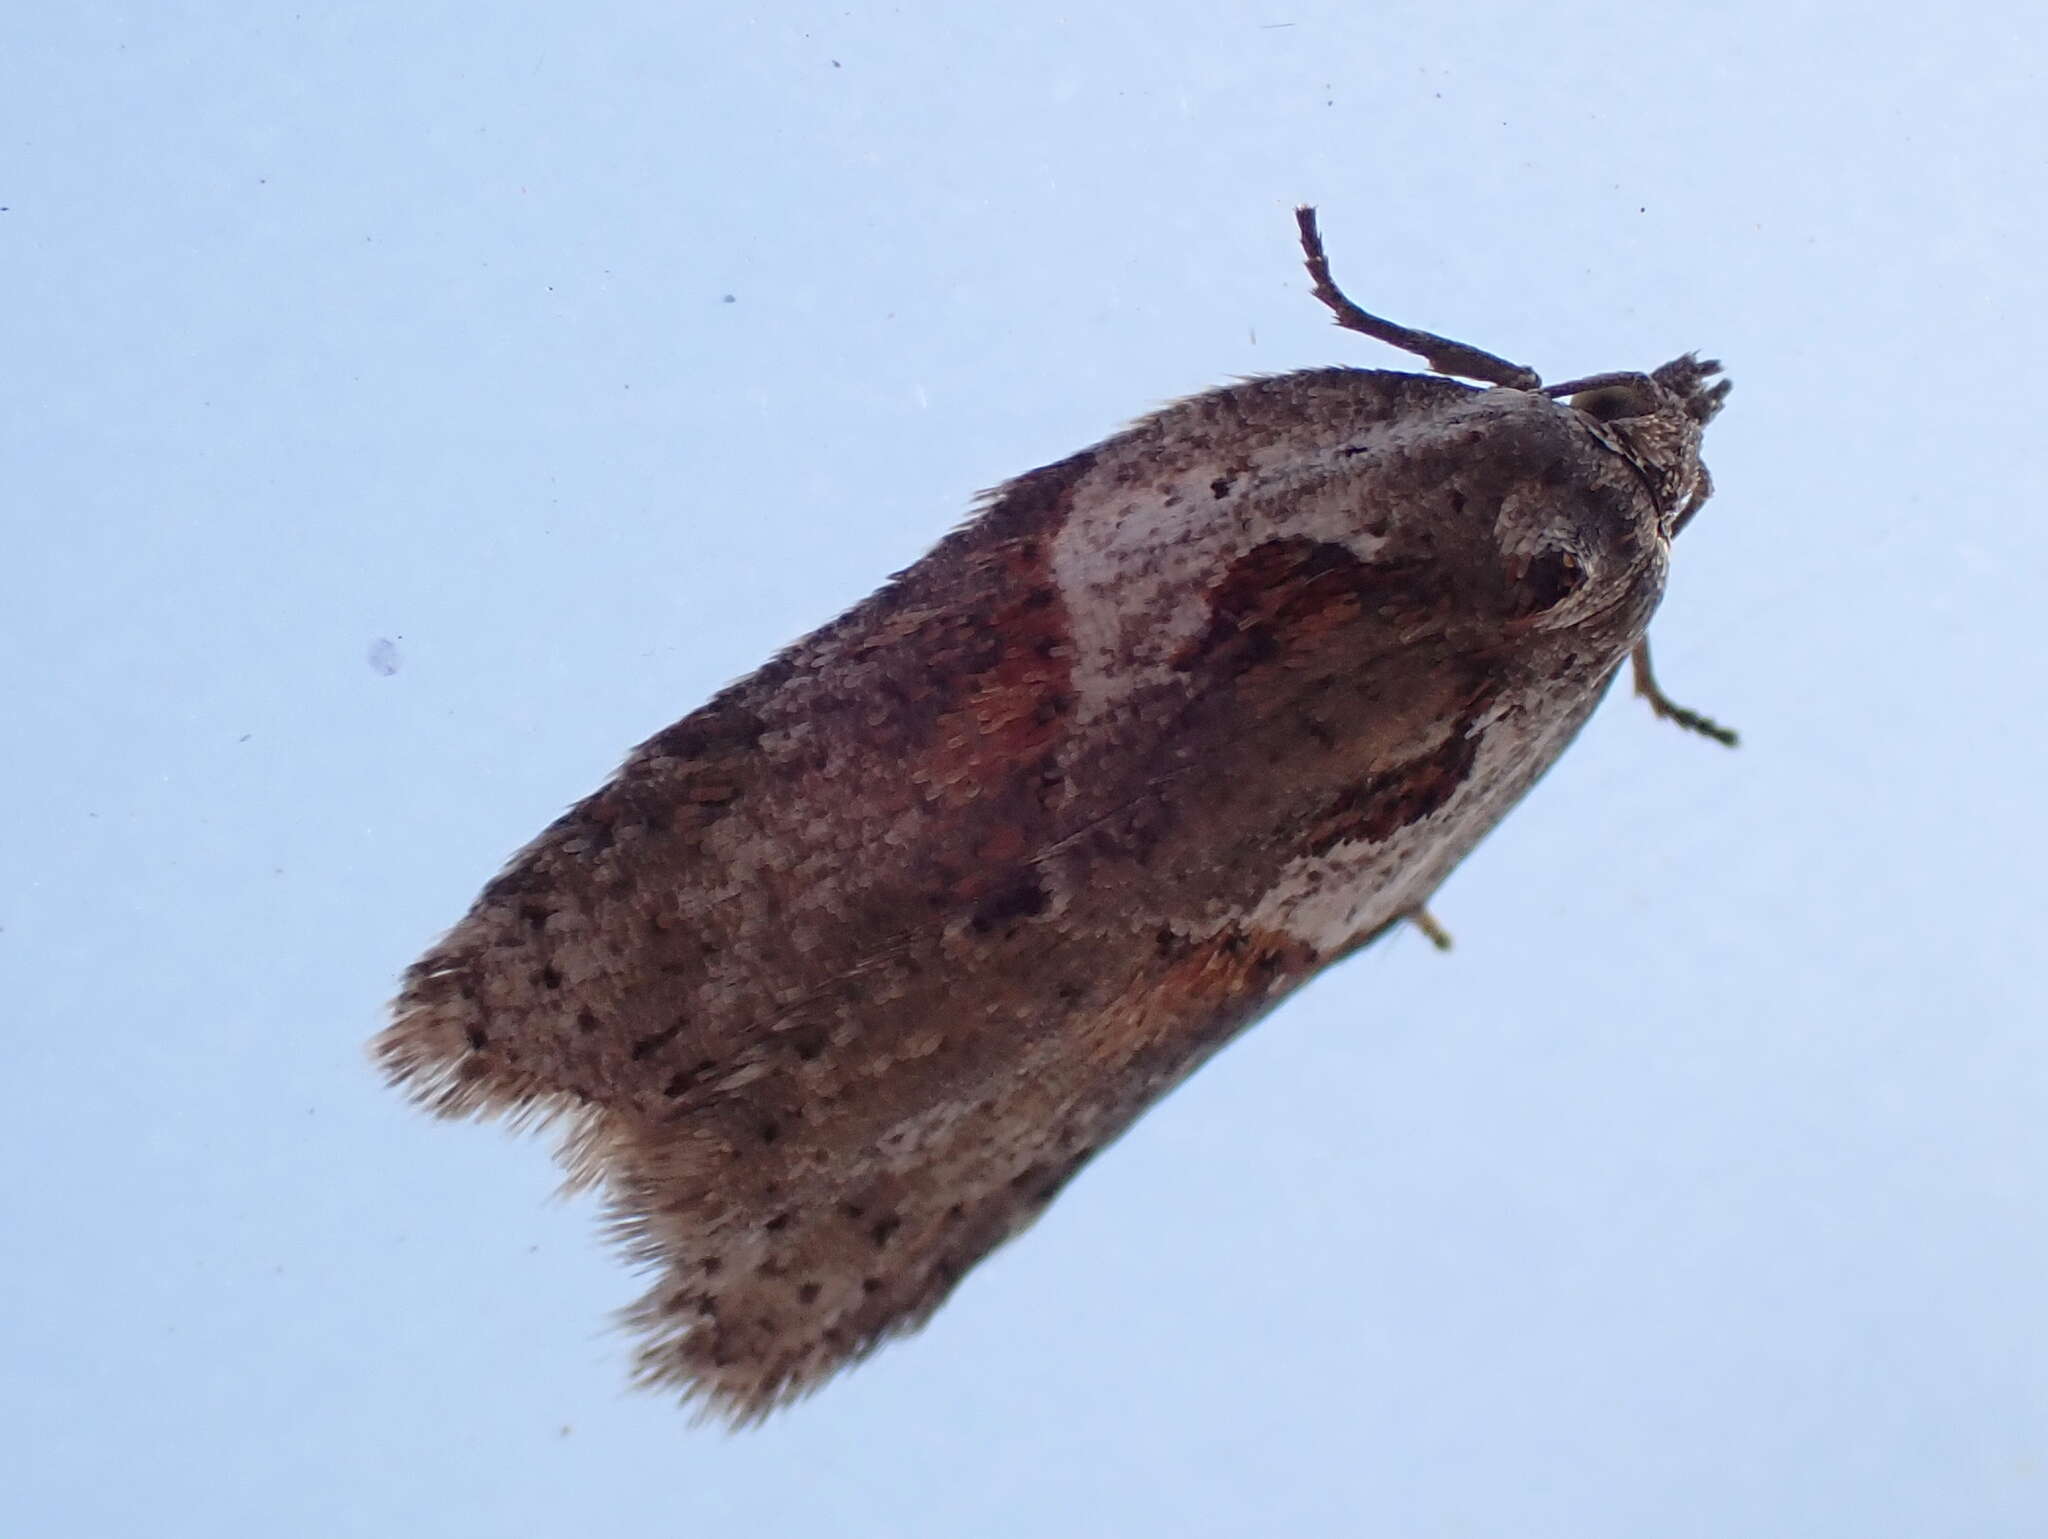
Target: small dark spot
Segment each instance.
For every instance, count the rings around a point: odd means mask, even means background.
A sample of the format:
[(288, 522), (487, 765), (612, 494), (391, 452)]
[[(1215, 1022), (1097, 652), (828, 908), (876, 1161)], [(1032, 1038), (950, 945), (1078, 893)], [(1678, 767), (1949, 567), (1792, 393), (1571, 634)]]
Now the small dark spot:
[(563, 981), (560, 970), (551, 964), (547, 964), (541, 969), (538, 976), (543, 987), (550, 990), (555, 990), (561, 987)]
[(721, 1257), (715, 1256), (706, 1256), (699, 1263), (699, 1270), (706, 1276), (715, 1276), (722, 1270), (723, 1262)]
[(630, 1057), (635, 1061), (643, 1061), (673, 1040), (682, 1031), (682, 1023), (678, 1023), (662, 1030), (636, 1039), (630, 1049)]
[(1574, 594), (1585, 580), (1585, 571), (1577, 559), (1567, 551), (1552, 546), (1530, 558), (1516, 585), (1518, 601), (1515, 612), (1520, 618), (1544, 613), (1556, 607)]
[(864, 1294), (872, 1295), (882, 1291), (884, 1284), (880, 1278), (869, 1276), (862, 1279), (861, 1287)]
[(962, 1221), (966, 1215), (964, 1205), (956, 1203), (947, 1208), (943, 1222), (949, 1227)]
[(867, 1209), (862, 1203), (850, 1201), (840, 1203), (840, 1211), (844, 1217), (852, 1221), (858, 1221), (866, 1216)]
[(816, 1303), (821, 1293), (821, 1285), (815, 1282), (808, 1282), (800, 1286), (798, 1293), (799, 1303), (808, 1306)]
[(1462, 514), (1467, 508), (1467, 498), (1463, 492), (1453, 489), (1449, 495), (1450, 506), (1453, 514)]
[(482, 1051), (488, 1044), (488, 1035), (482, 1027), (472, 1025), (467, 1030), (466, 1035), (469, 1046), (474, 1051)]
[(879, 1220), (870, 1227), (869, 1234), (870, 1240), (877, 1249), (886, 1247), (892, 1237), (901, 1228), (901, 1219), (893, 1215)]
[(1037, 872), (1028, 868), (1016, 876), (1009, 884), (982, 901), (976, 909), (969, 926), (976, 934), (986, 934), (1013, 921), (1037, 916), (1046, 910), (1050, 901)]
[(780, 1233), (788, 1227), (792, 1218), (792, 1214), (786, 1210), (773, 1216), (764, 1222), (762, 1228), (769, 1233)]
[(1050, 606), (1057, 600), (1057, 594), (1052, 588), (1041, 586), (1028, 590), (1021, 600), (1021, 607), (1025, 609), (1036, 609)]
[(694, 1301), (696, 1313), (701, 1317), (715, 1319), (718, 1315), (718, 1306), (716, 1300), (709, 1296), (700, 1296)]
[(762, 1121), (757, 1130), (759, 1136), (764, 1145), (773, 1145), (778, 1141), (781, 1135), (781, 1130), (778, 1124), (772, 1121)]
[(596, 1032), (602, 1023), (596, 1013), (586, 1008), (579, 1010), (576, 1020), (576, 1025), (578, 1030), (585, 1033)]
[(814, 1062), (823, 1056), (829, 1041), (828, 1034), (823, 1027), (810, 1026), (792, 1033), (789, 1038), (791, 1047), (796, 1057), (802, 1062)]
[(1154, 940), (1156, 948), (1162, 955), (1169, 954), (1178, 949), (1180, 945), (1179, 938), (1170, 926), (1161, 925), (1155, 933)]
[(1234, 482), (1229, 477), (1218, 477), (1210, 483), (1210, 489), (1213, 498), (1219, 500), (1227, 496), (1233, 488)]

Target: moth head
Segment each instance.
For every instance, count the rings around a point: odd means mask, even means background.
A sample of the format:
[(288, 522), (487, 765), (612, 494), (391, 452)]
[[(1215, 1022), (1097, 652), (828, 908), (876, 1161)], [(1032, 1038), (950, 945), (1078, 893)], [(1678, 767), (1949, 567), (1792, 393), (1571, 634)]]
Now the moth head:
[(1719, 377), (1719, 364), (1688, 354), (1649, 373), (1621, 372), (1593, 376), (1544, 389), (1545, 394), (1563, 399), (1605, 445), (1629, 460), (1640, 471), (1655, 496), (1669, 535), (1683, 527), (1707, 498), (1711, 484), (1699, 457), (1702, 428), (1718, 413), (1731, 385)]

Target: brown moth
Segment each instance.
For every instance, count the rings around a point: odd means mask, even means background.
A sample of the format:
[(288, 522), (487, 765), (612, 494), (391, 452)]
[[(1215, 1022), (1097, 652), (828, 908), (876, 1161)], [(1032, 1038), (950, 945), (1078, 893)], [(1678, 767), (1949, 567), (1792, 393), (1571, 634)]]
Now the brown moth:
[(975, 1263), (1030, 1223), (1084, 1164), (1213, 1053), (1317, 972), (1413, 918), (1444, 879), (1564, 750), (1626, 659), (1658, 714), (1730, 742), (1733, 735), (1665, 700), (1650, 677), (1644, 634), (1665, 582), (1670, 541), (1709, 494), (1698, 445), (1729, 387), (1697, 358), (1545, 388), (1531, 370), (1360, 311), (1332, 283), (1311, 209), (1297, 215), (1315, 292), (1345, 325), (1417, 354), (1445, 377), (1331, 367), (1248, 381), (1197, 395), (991, 493), (979, 515), (873, 596), (636, 749), (615, 776), (516, 856), (448, 936), (412, 968), (375, 1052), (389, 1077), (435, 1113), (557, 1124), (572, 1185), (602, 1184), (614, 1230), (654, 1279), (627, 1318), (640, 1337), (639, 1374), (740, 1423), (762, 1417), (927, 1318)]

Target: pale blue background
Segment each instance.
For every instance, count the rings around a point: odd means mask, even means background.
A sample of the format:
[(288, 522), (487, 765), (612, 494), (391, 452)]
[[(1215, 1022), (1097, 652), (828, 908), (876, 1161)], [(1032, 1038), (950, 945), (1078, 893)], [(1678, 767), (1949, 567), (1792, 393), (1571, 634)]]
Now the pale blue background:
[[(1878, 10), (1845, 3), (862, 5), (158, 4), (17, 6), (0, 51), (0, 516), (5, 522), (0, 1124), (0, 1533), (27, 1535), (995, 1535), (2036, 1536), (2048, 1531), (2048, 1036), (2041, 999), (2043, 499), (2045, 23), (2036, 4)], [(1686, 535), (1656, 636), (1666, 685), (1746, 730), (1739, 754), (1682, 736), (1621, 697), (1440, 897), (1454, 954), (1404, 933), (1325, 979), (1177, 1094), (960, 1293), (932, 1327), (763, 1430), (733, 1439), (623, 1388), (625, 1349), (602, 1322), (634, 1289), (533, 1141), (421, 1119), (380, 1088), (361, 1052), (397, 975), (507, 855), (638, 741), (913, 558), (988, 484), (1081, 447), (1152, 404), (1242, 373), (1397, 358), (1332, 328), (1304, 291), (1288, 207), (1319, 202), (1340, 276), (1364, 303), (1566, 376), (1710, 349), (1738, 383), (1709, 447), (1721, 494)]]

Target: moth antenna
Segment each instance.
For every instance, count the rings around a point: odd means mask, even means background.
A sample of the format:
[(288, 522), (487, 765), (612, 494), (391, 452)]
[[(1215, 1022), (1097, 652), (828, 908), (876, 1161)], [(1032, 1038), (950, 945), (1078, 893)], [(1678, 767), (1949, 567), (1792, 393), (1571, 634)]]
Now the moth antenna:
[(1565, 397), (1611, 386), (1628, 384), (1640, 381), (1645, 377), (1640, 371), (1610, 371), (1543, 387), (1542, 393), (1551, 397)]
[(1732, 729), (1722, 726), (1703, 714), (1678, 705), (1662, 692), (1652, 673), (1648, 640), (1644, 639), (1636, 644), (1630, 658), (1634, 692), (1648, 703), (1654, 714), (1683, 728), (1700, 734), (1731, 748), (1739, 745), (1739, 734)]
[(1420, 330), (1404, 327), (1369, 313), (1350, 300), (1334, 283), (1312, 205), (1301, 205), (1295, 210), (1298, 230), (1315, 297), (1333, 312), (1338, 326), (1364, 334), (1422, 358), (1434, 372), (1516, 389), (1533, 390), (1541, 388), (1541, 378), (1535, 371), (1474, 347)]

